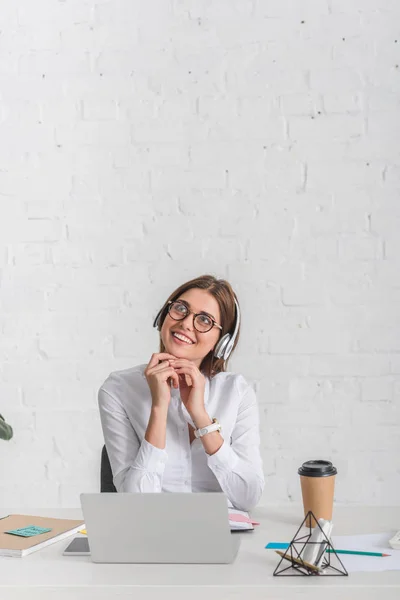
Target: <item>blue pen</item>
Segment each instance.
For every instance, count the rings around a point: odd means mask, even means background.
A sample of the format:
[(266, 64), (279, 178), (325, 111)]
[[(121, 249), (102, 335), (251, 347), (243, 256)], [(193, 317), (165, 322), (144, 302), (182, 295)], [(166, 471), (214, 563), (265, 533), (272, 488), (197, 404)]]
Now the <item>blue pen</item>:
[[(392, 556), (389, 554), (377, 553), (373, 552), (361, 551), (350, 550), (334, 549), (329, 548), (327, 551), (328, 553), (345, 554), (359, 555), (376, 556), (386, 557), (387, 556)], [(272, 549), (277, 550), (275, 549), (283, 550), (289, 547), (289, 543), (271, 542), (264, 547), (267, 549)]]

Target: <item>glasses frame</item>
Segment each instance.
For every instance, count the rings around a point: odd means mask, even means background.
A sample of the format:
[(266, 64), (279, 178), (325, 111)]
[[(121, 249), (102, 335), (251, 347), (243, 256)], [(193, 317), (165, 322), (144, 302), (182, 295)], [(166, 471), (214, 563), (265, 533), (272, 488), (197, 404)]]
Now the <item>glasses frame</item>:
[[(169, 316), (174, 320), (178, 322), (184, 320), (188, 315), (193, 314), (193, 326), (197, 332), (202, 333), (207, 333), (213, 329), (213, 327), (218, 327), (222, 332), (222, 326), (217, 323), (211, 316), (203, 312), (199, 313), (195, 313), (189, 309), (185, 303), (179, 300), (172, 300), (167, 302)], [(195, 321), (196, 317), (202, 315), (206, 315), (212, 322), (212, 326), (206, 331), (199, 331), (195, 325)], [(170, 312), (172, 304), (178, 303), (185, 307), (187, 311), (186, 315), (180, 319), (176, 319), (171, 316)]]

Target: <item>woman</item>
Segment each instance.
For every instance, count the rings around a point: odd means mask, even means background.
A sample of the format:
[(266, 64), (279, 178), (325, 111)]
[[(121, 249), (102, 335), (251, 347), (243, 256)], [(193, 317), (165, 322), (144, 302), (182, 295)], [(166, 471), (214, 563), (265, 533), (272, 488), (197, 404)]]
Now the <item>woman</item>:
[(113, 481), (118, 492), (224, 492), (233, 507), (243, 510), (250, 510), (259, 502), (264, 485), (260, 448), (258, 410), (254, 391), (241, 375), (226, 372), (227, 358), (238, 342), (240, 323), (240, 313), (235, 295), (229, 283), (207, 274), (185, 283), (172, 293), (158, 314), (154, 323), (160, 331), (160, 352), (152, 355), (149, 363), (111, 374), (99, 390), (99, 407), (105, 442), (114, 476)]

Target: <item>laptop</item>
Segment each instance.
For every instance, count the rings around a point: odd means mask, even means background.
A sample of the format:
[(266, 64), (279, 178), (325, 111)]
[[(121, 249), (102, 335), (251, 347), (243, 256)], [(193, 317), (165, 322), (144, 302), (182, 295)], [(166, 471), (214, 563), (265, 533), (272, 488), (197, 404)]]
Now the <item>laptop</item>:
[(230, 563), (236, 558), (240, 542), (239, 536), (230, 533), (227, 498), (223, 493), (82, 493), (80, 497), (90, 548), (91, 560), (96, 563)]

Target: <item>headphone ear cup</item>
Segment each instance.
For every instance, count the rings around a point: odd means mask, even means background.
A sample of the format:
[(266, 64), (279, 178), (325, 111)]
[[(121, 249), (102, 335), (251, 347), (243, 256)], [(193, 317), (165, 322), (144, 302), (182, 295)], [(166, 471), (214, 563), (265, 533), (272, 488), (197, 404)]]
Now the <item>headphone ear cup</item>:
[(223, 356), (228, 345), (231, 337), (230, 334), (225, 334), (217, 344), (214, 349), (214, 357), (219, 358), (223, 357)]
[(230, 339), (224, 350), (224, 354), (223, 356), (224, 360), (227, 360), (229, 357), (232, 351), (234, 344), (235, 339)]
[(157, 328), (160, 332), (160, 324), (161, 316), (163, 309), (161, 309), (156, 316), (155, 319), (153, 323), (153, 327)]

